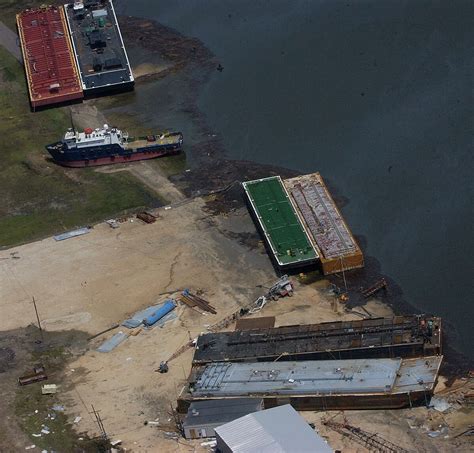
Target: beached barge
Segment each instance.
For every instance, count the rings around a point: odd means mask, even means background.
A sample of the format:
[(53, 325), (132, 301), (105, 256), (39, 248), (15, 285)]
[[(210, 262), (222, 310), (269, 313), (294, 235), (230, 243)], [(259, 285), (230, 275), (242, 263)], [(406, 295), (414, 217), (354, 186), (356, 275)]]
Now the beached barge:
[(23, 11), (16, 16), (17, 25), (23, 57), (30, 100), (33, 109), (44, 106), (76, 100), (83, 99), (83, 92), (65, 17), (63, 7), (47, 6), (37, 9), (31, 9)]
[(85, 94), (100, 94), (111, 91), (125, 91), (133, 89), (134, 79), (113, 5), (112, 0), (83, 0), (63, 5), (71, 38), (77, 65), (79, 69), (81, 83)]
[(178, 411), (182, 413), (186, 412), (191, 402), (214, 399), (251, 397), (263, 399), (265, 409), (289, 403), (297, 410), (393, 409), (428, 404), (434, 389), (443, 356), (428, 357), (404, 359), (375, 359), (281, 362), (237, 363), (214, 363), (194, 370), (187, 386), (183, 390), (178, 400)]
[(363, 254), (329, 192), (320, 174), (314, 173), (284, 180), (284, 184), (291, 197), (313, 245), (318, 253), (323, 273), (326, 275), (365, 266)]
[(316, 262), (318, 255), (310, 241), (308, 233), (302, 223), (279, 176), (271, 177), (242, 183), (244, 189), (251, 207), (251, 211), (265, 239), (272, 256), (278, 266), (285, 269), (308, 265)]
[(414, 315), (347, 321), (328, 322), (317, 324), (285, 326), (273, 328), (202, 334), (198, 337), (193, 362), (194, 366), (223, 361), (240, 362), (314, 360), (372, 358), (385, 358), (429, 356), (442, 354), (441, 318)]

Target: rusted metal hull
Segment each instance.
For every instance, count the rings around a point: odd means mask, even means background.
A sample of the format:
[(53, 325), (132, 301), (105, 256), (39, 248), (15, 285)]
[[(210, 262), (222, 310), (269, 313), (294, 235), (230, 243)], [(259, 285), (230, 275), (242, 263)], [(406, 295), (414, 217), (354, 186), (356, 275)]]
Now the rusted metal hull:
[(43, 372), (39, 372), (41, 373), (36, 373), (19, 377), (18, 381), (20, 386), (22, 386), (42, 381), (47, 380), (47, 375)]
[[(286, 404), (291, 404), (296, 410), (303, 411), (330, 410), (357, 410), (390, 409), (400, 409), (410, 407), (414, 407), (428, 404), (432, 396), (432, 392), (411, 392), (413, 393), (361, 395), (339, 395), (327, 396), (311, 395), (282, 397), (255, 395), (255, 398), (262, 398), (265, 410), (266, 409)], [(179, 413), (186, 413), (191, 403), (195, 401), (204, 401), (218, 398), (180, 398), (177, 402), (177, 409)]]
[[(438, 355), (442, 354), (441, 319), (436, 317), (416, 316), (400, 316), (391, 318), (380, 318), (350, 321), (340, 321), (309, 325), (287, 326), (265, 329), (258, 329), (251, 331), (210, 333), (199, 336), (193, 362), (193, 366), (216, 362), (252, 362), (283, 361), (377, 358), (412, 357)], [(430, 331), (429, 323), (433, 324)]]
[(20, 40), (20, 46), (22, 51), (30, 100), (33, 109), (53, 104), (58, 104), (83, 98), (83, 92), (79, 77), (78, 70), (75, 62), (63, 7), (45, 6), (37, 9), (26, 10), (17, 15), (17, 24)]

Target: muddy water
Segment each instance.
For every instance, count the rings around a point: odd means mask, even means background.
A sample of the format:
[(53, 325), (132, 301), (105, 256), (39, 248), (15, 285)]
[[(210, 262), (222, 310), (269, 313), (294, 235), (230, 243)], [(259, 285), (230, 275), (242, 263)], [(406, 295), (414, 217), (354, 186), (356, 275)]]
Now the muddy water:
[[(472, 204), (472, 54), (470, 46), (473, 36), (469, 21), (474, 12), (474, 4), (468, 0), (449, 1), (297, 1), (293, 0), (247, 1), (135, 0), (134, 2), (116, 1), (120, 13), (155, 19), (187, 35), (199, 38), (216, 56), (224, 68), (222, 72), (215, 71), (207, 84), (200, 89), (199, 106), (211, 128), (222, 138), (228, 157), (278, 165), (303, 172), (320, 171), (349, 201), (343, 211), (354, 231), (366, 238), (368, 253), (380, 260), (382, 272), (394, 278), (403, 290), (403, 297), (421, 310), (442, 315), (453, 327), (455, 345), (472, 357), (474, 311), (471, 294), (473, 240), (471, 232)], [(143, 112), (144, 122), (154, 117), (153, 99), (171, 95), (177, 86), (164, 87), (151, 84), (136, 94), (134, 109)], [(180, 109), (166, 112), (157, 107), (166, 120), (180, 120), (188, 135), (194, 132)]]

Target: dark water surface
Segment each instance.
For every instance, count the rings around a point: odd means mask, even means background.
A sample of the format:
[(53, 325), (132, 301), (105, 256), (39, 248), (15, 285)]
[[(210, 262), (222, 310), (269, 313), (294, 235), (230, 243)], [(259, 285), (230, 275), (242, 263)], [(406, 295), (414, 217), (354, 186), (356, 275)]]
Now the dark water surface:
[(217, 56), (225, 71), (215, 73), (200, 95), (199, 106), (213, 130), (222, 136), (229, 157), (283, 166), (303, 172), (320, 171), (349, 201), (343, 211), (354, 232), (367, 238), (367, 252), (381, 262), (382, 272), (391, 276), (400, 284), (406, 300), (422, 310), (439, 314), (455, 326), (455, 345), (472, 358), (474, 306), (471, 288), (473, 262), (472, 215), (472, 129), (473, 123), (472, 52), (474, 1), (445, 1), (377, 1), (206, 0), (145, 0), (117, 1), (119, 13), (152, 18), (185, 34), (199, 38)]

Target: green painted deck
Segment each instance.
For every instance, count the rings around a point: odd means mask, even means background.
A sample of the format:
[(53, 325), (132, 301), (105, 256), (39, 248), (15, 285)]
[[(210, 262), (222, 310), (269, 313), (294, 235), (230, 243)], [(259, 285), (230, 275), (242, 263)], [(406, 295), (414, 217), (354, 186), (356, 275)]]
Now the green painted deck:
[(279, 176), (252, 181), (244, 182), (243, 186), (256, 216), (265, 234), (266, 238), (279, 265), (286, 266), (314, 261), (318, 256), (311, 244), (307, 234), (297, 215)]

